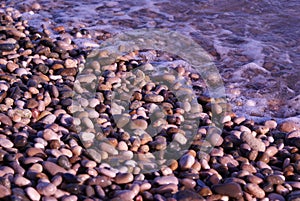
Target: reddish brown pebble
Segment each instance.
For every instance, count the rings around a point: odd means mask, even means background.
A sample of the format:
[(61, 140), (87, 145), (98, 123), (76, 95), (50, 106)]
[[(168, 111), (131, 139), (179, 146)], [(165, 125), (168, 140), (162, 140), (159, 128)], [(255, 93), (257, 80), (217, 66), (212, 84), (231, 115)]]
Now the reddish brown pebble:
[(119, 173), (115, 178), (115, 182), (118, 184), (124, 184), (132, 182), (134, 178), (132, 174), (130, 173)]

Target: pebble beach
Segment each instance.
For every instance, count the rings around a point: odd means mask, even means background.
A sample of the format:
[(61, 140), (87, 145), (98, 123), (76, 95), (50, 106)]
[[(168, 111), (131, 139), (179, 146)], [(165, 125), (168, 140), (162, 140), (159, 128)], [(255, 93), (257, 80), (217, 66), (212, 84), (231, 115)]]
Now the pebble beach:
[[(256, 54), (251, 61), (250, 53), (235, 63), (224, 52), (221, 42), (217, 45), (201, 44), (206, 52), (213, 58), (224, 82), (226, 94), (215, 97), (210, 96), (209, 85), (207, 79), (214, 83), (224, 83), (211, 73), (205, 78), (180, 57), (162, 51), (151, 49), (135, 49), (119, 55), (112, 52), (99, 50), (99, 46), (115, 36), (115, 32), (110, 28), (100, 24), (87, 26), (88, 21), (66, 24), (62, 19), (55, 21), (45, 13), (47, 10), (46, 1), (32, 2), (23, 5), (8, 1), (0, 6), (0, 200), (42, 201), (107, 201), (172, 201), (229, 200), (294, 201), (300, 200), (300, 128), (298, 86), (297, 77), (293, 87), (290, 82), (283, 86), (288, 93), (277, 100), (275, 95), (265, 99), (265, 95), (275, 91), (260, 92), (264, 95), (257, 95), (259, 103), (255, 104), (251, 96), (255, 97), (261, 87), (253, 77), (260, 75), (268, 78), (268, 87), (272, 88), (277, 73), (280, 69), (270, 55), (264, 62)], [(223, 64), (236, 66), (242, 64), (241, 71), (221, 69)], [(34, 17), (37, 13), (43, 16), (45, 24), (37, 24)], [(107, 2), (99, 7), (112, 8), (119, 4), (113, 2)], [(150, 22), (146, 26), (164, 26)], [(241, 84), (241, 89), (238, 94), (235, 85)], [(116, 10), (116, 16), (122, 16), (122, 11)], [(286, 62), (278, 57), (278, 62)], [(246, 77), (249, 85), (244, 85)], [(170, 14), (168, 20), (173, 21)], [(291, 59), (298, 56), (292, 54)]]

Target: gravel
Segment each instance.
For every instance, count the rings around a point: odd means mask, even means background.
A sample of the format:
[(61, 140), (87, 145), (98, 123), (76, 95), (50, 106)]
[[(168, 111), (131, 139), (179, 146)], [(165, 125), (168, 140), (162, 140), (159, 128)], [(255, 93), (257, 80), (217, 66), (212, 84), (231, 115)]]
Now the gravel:
[[(66, 34), (54, 39), (44, 27), (42, 31), (28, 25), (27, 21), (20, 18), (19, 11), (7, 7), (0, 15), (0, 143), (0, 196), (1, 200), (136, 200), (258, 200), (295, 200), (299, 199), (300, 179), (300, 129), (299, 122), (292, 118), (279, 122), (272, 120), (257, 122), (239, 116), (225, 109), (226, 103), (221, 99), (215, 101), (204, 93), (193, 94), (193, 90), (187, 86), (198, 86), (201, 78), (197, 73), (190, 73), (180, 66), (173, 67), (172, 72), (143, 61), (142, 55), (146, 52), (131, 52), (112, 62), (105, 53), (92, 53), (87, 49), (80, 49), (72, 41), (77, 35)], [(213, 118), (213, 113), (220, 115), (218, 121), (222, 125), (216, 125)], [(33, 6), (35, 10), (43, 9), (36, 2)], [(178, 80), (184, 80), (189, 84), (184, 85)], [(172, 92), (172, 85), (178, 90)], [(98, 63), (102, 59), (106, 65)], [(137, 69), (144, 67), (144, 72)], [(53, 31), (61, 29), (57, 26)]]

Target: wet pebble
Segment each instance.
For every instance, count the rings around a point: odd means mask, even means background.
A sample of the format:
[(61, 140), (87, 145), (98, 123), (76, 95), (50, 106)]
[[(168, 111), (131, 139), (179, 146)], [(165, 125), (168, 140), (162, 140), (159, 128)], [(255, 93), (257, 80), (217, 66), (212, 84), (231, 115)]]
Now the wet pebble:
[(256, 151), (264, 152), (266, 149), (266, 147), (264, 143), (259, 139), (255, 138), (252, 134), (252, 133), (247, 132), (243, 132), (241, 135), (241, 137), (242, 141), (246, 142), (253, 150), (258, 150)]
[(149, 94), (145, 95), (144, 99), (146, 102), (159, 103), (163, 101), (164, 99), (164, 97), (160, 95), (154, 94)]
[(191, 168), (195, 161), (195, 157), (189, 154), (186, 154), (182, 156), (179, 161), (180, 168), (184, 170), (189, 169)]

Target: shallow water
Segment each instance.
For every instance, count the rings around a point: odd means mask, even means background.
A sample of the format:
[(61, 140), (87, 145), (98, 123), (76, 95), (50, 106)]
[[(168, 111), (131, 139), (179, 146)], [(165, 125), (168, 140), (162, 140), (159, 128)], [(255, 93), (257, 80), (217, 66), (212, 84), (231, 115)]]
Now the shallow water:
[[(22, 11), (25, 11), (24, 18), (28, 19), (32, 25), (37, 26), (45, 25), (50, 28), (58, 25), (62, 25), (69, 29), (73, 27), (84, 27), (96, 36), (104, 31), (114, 34), (128, 30), (142, 28), (166, 28), (191, 37), (209, 53), (213, 55), (215, 64), (218, 68), (224, 81), (228, 100), (233, 106), (235, 113), (243, 114), (253, 118), (259, 117), (276, 118), (296, 116), (300, 114), (300, 99), (296, 97), (300, 95), (300, 15), (300, 2), (296, 0), (289, 1), (285, 0), (243, 0), (239, 1), (231, 0), (227, 1), (207, 0), (172, 1), (168, 0), (135, 0), (129, 1), (121, 0), (117, 1), (81, 0), (52, 0), (27, 1), (5, 0), (5, 4), (18, 8)], [(95, 39), (75, 39), (76, 43), (80, 46), (88, 46), (97, 47), (101, 41)], [(41, 11), (32, 12), (30, 7), (33, 2), (38, 2), (42, 7)]]

